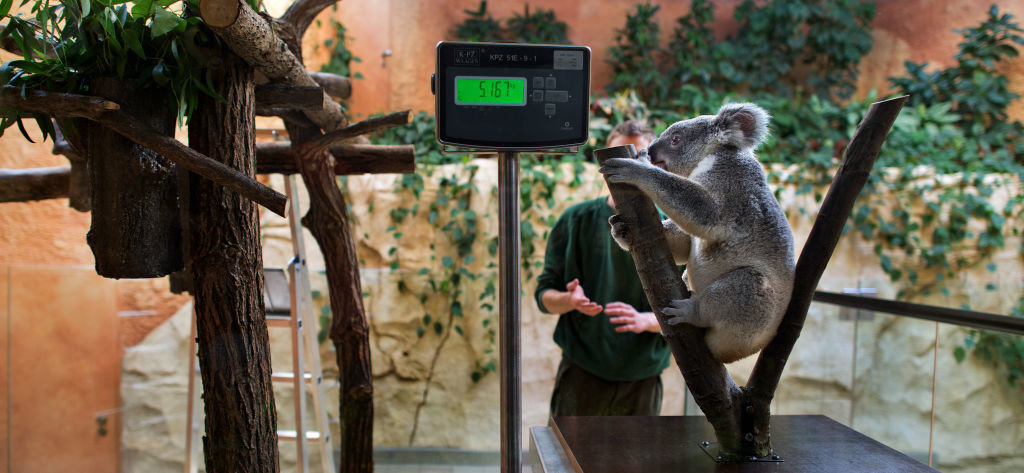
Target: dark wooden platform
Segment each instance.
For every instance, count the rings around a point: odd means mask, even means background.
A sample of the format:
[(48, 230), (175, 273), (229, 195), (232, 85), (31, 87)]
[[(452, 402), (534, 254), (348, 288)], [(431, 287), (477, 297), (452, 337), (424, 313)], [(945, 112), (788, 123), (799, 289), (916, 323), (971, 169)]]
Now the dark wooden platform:
[(702, 416), (620, 417), (558, 417), (551, 420), (551, 426), (578, 473), (634, 473), (669, 472), (674, 473), (781, 472), (816, 473), (839, 472), (936, 472), (932, 468), (824, 416), (772, 416), (772, 440), (774, 451), (785, 461), (781, 463), (769, 462), (717, 463), (699, 447), (702, 441), (715, 442), (711, 426)]

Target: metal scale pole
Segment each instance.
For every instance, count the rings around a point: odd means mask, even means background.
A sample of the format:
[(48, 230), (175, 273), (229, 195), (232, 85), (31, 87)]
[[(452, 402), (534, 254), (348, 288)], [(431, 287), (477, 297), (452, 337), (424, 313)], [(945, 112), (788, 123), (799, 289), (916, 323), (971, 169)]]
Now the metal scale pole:
[(521, 397), (520, 320), (520, 207), (519, 152), (512, 151), (498, 153), (499, 261), (499, 341), (501, 389), (500, 401), (501, 447), (500, 460), (502, 473), (521, 473)]

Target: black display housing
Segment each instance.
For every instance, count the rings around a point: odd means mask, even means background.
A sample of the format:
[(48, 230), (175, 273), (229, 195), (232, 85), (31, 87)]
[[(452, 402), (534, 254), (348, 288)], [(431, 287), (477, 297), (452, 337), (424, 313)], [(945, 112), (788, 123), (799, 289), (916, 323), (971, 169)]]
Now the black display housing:
[[(450, 42), (442, 41), (436, 46), (436, 67), (431, 86), (435, 94), (436, 139), (444, 145), (482, 149), (507, 150), (537, 150), (585, 145), (588, 137), (591, 50), (583, 46), (494, 43)], [(456, 105), (455, 100), (455, 77), (526, 78), (526, 104), (521, 106), (473, 105)]]

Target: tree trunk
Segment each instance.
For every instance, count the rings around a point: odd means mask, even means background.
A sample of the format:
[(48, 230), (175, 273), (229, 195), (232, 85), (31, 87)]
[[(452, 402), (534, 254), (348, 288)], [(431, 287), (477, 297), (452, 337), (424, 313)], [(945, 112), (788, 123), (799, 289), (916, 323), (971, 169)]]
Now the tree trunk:
[[(323, 136), (317, 127), (286, 120), (286, 126), (294, 151), (295, 165), (301, 174), (310, 197), (310, 208), (302, 222), (312, 233), (324, 255), (332, 313), (330, 337), (335, 347), (339, 371), (341, 426), (339, 473), (372, 473), (374, 469), (373, 456), (373, 424), (374, 412), (371, 362), (369, 350), (369, 329), (363, 304), (358, 261), (349, 223), (346, 201), (337, 184), (334, 158), (328, 151), (308, 147), (302, 152), (303, 146)], [(313, 16), (334, 2), (330, 0), (298, 0), (288, 9), (281, 30), (282, 40), (292, 50), (299, 64), (303, 63), (300, 40)], [(329, 131), (345, 126), (347, 121), (342, 113), (341, 123), (334, 126), (319, 125)]]
[[(340, 438), (341, 453), (339, 473), (373, 473), (373, 419), (374, 415), (372, 374), (369, 347), (369, 329), (362, 300), (362, 292), (357, 258), (344, 197), (339, 190), (333, 167), (334, 158), (324, 150), (311, 155), (297, 156), (297, 163), (310, 197), (310, 208), (302, 222), (312, 233), (324, 255), (332, 313), (330, 336), (335, 346), (340, 382), (339, 398), (341, 415)], [(301, 130), (289, 125), (289, 135), (297, 142), (308, 141), (310, 130)]]
[[(137, 144), (101, 125), (85, 120), (77, 120), (84, 141), (90, 179), (92, 223), (86, 238), (95, 257), (97, 274), (110, 278), (148, 278), (161, 277), (182, 268), (180, 219), (177, 198), (177, 166), (152, 150)], [(111, 78), (97, 78), (92, 84), (94, 94), (120, 104), (124, 112), (165, 135), (174, 135), (174, 113), (165, 100), (153, 99), (154, 92), (136, 89), (131, 83)]]
[[(275, 405), (271, 383), (270, 353), (263, 296), (262, 260), (257, 207), (253, 202), (208, 180), (193, 176), (189, 183), (190, 267), (197, 323), (198, 352), (201, 369), (206, 419), (206, 435), (203, 440), (207, 471), (211, 473), (270, 473), (279, 471)], [(255, 172), (253, 69), (228, 51), (223, 51), (223, 66), (212, 70), (214, 86), (227, 103), (203, 96), (189, 126), (189, 143), (193, 148), (251, 177)]]

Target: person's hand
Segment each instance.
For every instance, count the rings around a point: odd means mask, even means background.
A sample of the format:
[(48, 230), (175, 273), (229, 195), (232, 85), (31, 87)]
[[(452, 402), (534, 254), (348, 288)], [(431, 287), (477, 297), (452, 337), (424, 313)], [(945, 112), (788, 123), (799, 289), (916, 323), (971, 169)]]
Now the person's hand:
[(615, 329), (616, 332), (628, 332), (639, 333), (647, 331), (652, 332), (660, 332), (660, 326), (653, 312), (639, 312), (631, 305), (621, 302), (610, 302), (605, 307), (604, 311), (610, 316), (609, 322), (613, 324), (619, 324)]
[(591, 301), (585, 294), (579, 283), (578, 279), (574, 279), (566, 285), (566, 289), (569, 294), (569, 301), (574, 309), (588, 316), (594, 316), (602, 311), (602, 306)]

